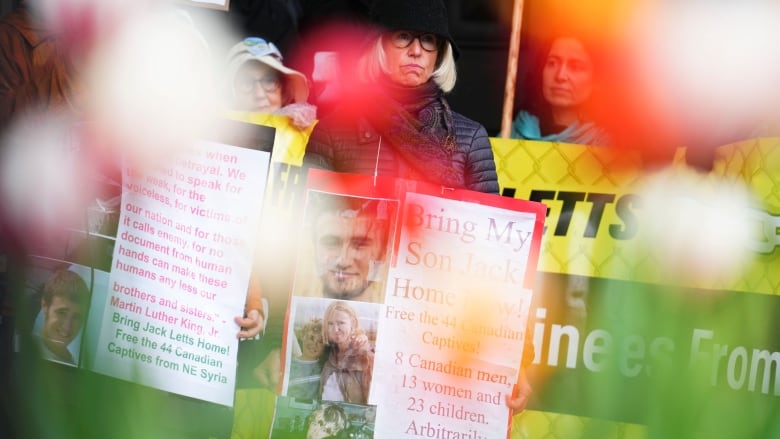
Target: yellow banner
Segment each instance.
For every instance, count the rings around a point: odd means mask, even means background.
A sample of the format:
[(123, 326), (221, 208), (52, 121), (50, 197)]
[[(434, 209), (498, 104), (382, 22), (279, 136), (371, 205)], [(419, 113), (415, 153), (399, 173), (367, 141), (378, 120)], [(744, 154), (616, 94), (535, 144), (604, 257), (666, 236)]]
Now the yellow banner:
[[(638, 158), (618, 155), (610, 149), (557, 143), (491, 138), (502, 195), (542, 202), (548, 207), (548, 211), (539, 267), (543, 271), (594, 276), (615, 276), (615, 255), (620, 255), (636, 236), (636, 219), (633, 211), (636, 195), (631, 191), (640, 175), (641, 164)], [(633, 268), (625, 260), (627, 277)]]
[(717, 149), (712, 174), (727, 181), (733, 181), (745, 183), (756, 199), (757, 207), (752, 213), (754, 238), (751, 243), (751, 249), (755, 255), (754, 261), (742, 268), (742, 275), (738, 281), (731, 289), (739, 291), (773, 294), (780, 294), (780, 252), (777, 248), (780, 243), (780, 138), (762, 138), (730, 144)]
[[(659, 256), (648, 251), (649, 244), (655, 236), (646, 218), (662, 217), (665, 212), (646, 212), (647, 202), (642, 192), (656, 178), (696, 182), (710, 191), (713, 203), (718, 203), (718, 192), (723, 184), (743, 184), (754, 200), (755, 208), (748, 211), (754, 225), (747, 255), (738, 276), (696, 280), (692, 287), (775, 294), (780, 290), (779, 252), (775, 251), (780, 209), (780, 139), (756, 139), (717, 148), (713, 172), (701, 173), (688, 168), (683, 164), (675, 166), (660, 177), (651, 170), (644, 169), (639, 156), (623, 150), (558, 143), (491, 138), (502, 194), (542, 202), (549, 207), (539, 266), (542, 271), (654, 283), (668, 281), (658, 277)], [(670, 200), (667, 209), (676, 209), (680, 206)]]

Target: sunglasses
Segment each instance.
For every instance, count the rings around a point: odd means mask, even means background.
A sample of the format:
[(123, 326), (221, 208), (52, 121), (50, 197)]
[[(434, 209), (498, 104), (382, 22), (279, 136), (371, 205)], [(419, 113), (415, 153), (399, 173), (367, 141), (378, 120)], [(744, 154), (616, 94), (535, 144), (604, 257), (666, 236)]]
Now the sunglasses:
[(425, 51), (432, 52), (438, 50), (440, 41), (437, 35), (430, 33), (415, 32), (403, 30), (390, 33), (388, 37), (394, 46), (398, 48), (405, 48), (411, 45), (415, 39), (419, 40), (421, 46)]

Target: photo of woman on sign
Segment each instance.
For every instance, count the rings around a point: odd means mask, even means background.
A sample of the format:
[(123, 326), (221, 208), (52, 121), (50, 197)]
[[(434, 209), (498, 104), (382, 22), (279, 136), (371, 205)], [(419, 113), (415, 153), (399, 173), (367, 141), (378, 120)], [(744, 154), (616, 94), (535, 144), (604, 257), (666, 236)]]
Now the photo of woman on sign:
[(323, 367), (322, 376), (320, 386), (322, 400), (335, 401), (342, 401), (359, 404), (367, 404), (372, 375), (374, 356), (370, 344), (366, 342), (357, 314), (354, 309), (346, 301), (334, 301), (328, 308), (325, 313), (322, 333), (329, 346), (330, 352), (328, 358)]

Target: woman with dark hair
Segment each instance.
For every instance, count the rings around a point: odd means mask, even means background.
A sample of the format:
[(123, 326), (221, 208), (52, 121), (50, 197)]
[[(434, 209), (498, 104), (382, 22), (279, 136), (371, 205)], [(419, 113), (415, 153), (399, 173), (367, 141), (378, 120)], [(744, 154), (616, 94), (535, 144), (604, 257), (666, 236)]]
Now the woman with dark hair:
[(531, 81), (532, 88), (528, 104), (517, 115), (512, 125), (511, 138), (591, 145), (610, 145), (611, 139), (607, 132), (597, 122), (595, 93), (599, 86), (598, 80), (603, 73), (595, 44), (583, 37), (563, 34), (552, 39), (541, 53)]

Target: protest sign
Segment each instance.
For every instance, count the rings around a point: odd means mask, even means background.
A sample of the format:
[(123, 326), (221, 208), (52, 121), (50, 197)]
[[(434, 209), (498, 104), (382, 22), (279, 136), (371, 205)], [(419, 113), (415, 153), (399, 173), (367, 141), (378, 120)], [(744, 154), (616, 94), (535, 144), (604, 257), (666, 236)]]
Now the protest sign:
[(372, 402), (377, 404), (376, 429), (393, 437), (442, 436), (459, 434), (463, 437), (499, 437), (505, 435), (509, 412), (504, 399), (511, 394), (519, 372), (531, 296), (531, 290), (540, 240), (544, 206), (536, 203), (495, 203), (498, 207), (489, 205), (491, 196), (480, 196), (481, 204), (416, 193), (406, 193), (396, 262), (389, 273), (383, 312), (380, 317), (374, 375), (377, 392), (372, 392)]
[(243, 313), (260, 215), (269, 159), (268, 153), (203, 141), (165, 163), (150, 169), (124, 166), (121, 211), (109, 282), (107, 306), (95, 318), (101, 318), (101, 333), (95, 345), (90, 347), (90, 361), (85, 367), (104, 374), (191, 397), (232, 406), (236, 371), (237, 329), (232, 318)]
[[(461, 190), (447, 190), (424, 183), (395, 179), (311, 171), (308, 178), (299, 256), (285, 335), (285, 372), (282, 394), (376, 406), (376, 436), (399, 437), (456, 432), (477, 437), (504, 436), (510, 413), (503, 400), (511, 393), (519, 372), (531, 293), (542, 232), (544, 205)], [(308, 376), (294, 376), (302, 353), (307, 352), (307, 324), (318, 324), (324, 345), (313, 355)], [(350, 341), (342, 342), (336, 329), (339, 315), (350, 325)], [(310, 387), (302, 394), (296, 384), (309, 382)]]

